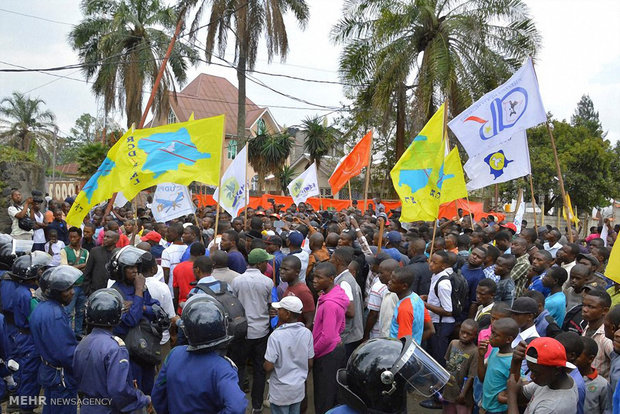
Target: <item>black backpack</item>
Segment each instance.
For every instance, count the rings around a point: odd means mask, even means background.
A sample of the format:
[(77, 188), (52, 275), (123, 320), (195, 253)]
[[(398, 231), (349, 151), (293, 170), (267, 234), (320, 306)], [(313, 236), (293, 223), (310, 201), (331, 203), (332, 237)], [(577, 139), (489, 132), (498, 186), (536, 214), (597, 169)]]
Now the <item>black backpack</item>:
[[(467, 281), (460, 271), (453, 272), (448, 276), (441, 276), (434, 287), (435, 294), (438, 298), (438, 287), (440, 282), (444, 280), (449, 280), (451, 284), (452, 317), (457, 318), (461, 315), (464, 309), (465, 305), (469, 300), (469, 289)], [(440, 317), (440, 323), (442, 318)]]
[(229, 334), (233, 336), (236, 339), (242, 339), (246, 338), (248, 325), (244, 308), (239, 299), (228, 291), (228, 287), (226, 282), (220, 281), (220, 291), (216, 292), (211, 289), (208, 284), (197, 284), (195, 287), (217, 300), (224, 308), (228, 314), (229, 322)]

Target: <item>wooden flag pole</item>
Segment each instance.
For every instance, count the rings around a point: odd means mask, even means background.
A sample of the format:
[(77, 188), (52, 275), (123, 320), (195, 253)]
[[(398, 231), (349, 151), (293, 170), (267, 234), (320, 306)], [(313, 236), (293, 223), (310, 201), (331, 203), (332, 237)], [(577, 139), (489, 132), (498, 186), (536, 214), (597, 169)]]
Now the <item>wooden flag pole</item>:
[(499, 208), (499, 195), (498, 184), (495, 184), (495, 188), (494, 203), (494, 210), (497, 212)]
[(530, 190), (531, 192), (532, 204), (533, 212), (534, 226), (536, 233), (537, 237), (538, 236), (537, 215), (535, 209), (536, 211), (536, 203), (534, 193), (533, 181), (532, 174), (530, 174), (529, 177)]
[[(245, 152), (245, 156), (246, 154), (245, 161), (245, 178), (244, 199), (246, 204), (244, 210), (244, 229), (247, 229), (249, 224), (248, 221), (247, 212), (248, 214), (248, 209), (249, 199), (246, 199), (246, 195), (249, 195), (249, 191), (248, 174), (247, 175), (248, 170), (249, 160), (248, 161), (249, 155), (248, 156), (249, 149), (246, 143)], [(220, 193), (221, 192), (218, 192), (218, 198)], [(218, 204), (219, 206), (219, 201)]]
[(545, 206), (544, 199), (543, 197), (543, 202), (541, 212), (541, 226), (542, 226), (546, 225), (544, 223), (545, 214), (544, 216)]
[(549, 134), (553, 150), (555, 163), (556, 165), (558, 177), (559, 182), (563, 200), (563, 204), (567, 212), (567, 224), (568, 230), (569, 242), (573, 243), (572, 227), (569, 215), (570, 215), (568, 199), (565, 190), (563, 178), (557, 152), (557, 150), (553, 134), (548, 121), (546, 123), (547, 130)]
[(371, 136), (370, 148), (367, 168), (366, 173), (365, 181), (364, 198), (364, 208), (363, 212), (365, 213), (368, 209), (368, 192), (370, 180), (370, 175), (372, 159), (372, 142), (374, 138), (374, 127), (373, 129), (373, 133)]
[(349, 197), (350, 203), (350, 207), (354, 206), (352, 204), (352, 194), (351, 189), (350, 180), (347, 181), (348, 187)]
[(431, 249), (429, 255), (429, 263), (431, 259), (434, 251), (434, 247), (436, 234), (437, 228), (437, 220), (433, 220), (433, 226), (434, 224), (433, 233), (431, 244)]
[(380, 225), (379, 232), (379, 236), (377, 250), (377, 254), (381, 252), (383, 240), (383, 236), (384, 230), (385, 219), (382, 217), (379, 224)]
[[(218, 232), (218, 228), (220, 211), (220, 205), (222, 189), (221, 187), (222, 181), (222, 177), (223, 159), (224, 161), (223, 153), (223, 149), (221, 153), (220, 166), (220, 174), (218, 186), (218, 196), (216, 202), (216, 216), (214, 226), (214, 246), (216, 246)], [(225, 141), (225, 129), (223, 129), (222, 146), (224, 145)], [(246, 176), (247, 174), (247, 168), (246, 170)]]
[(471, 206), (468, 195), (467, 194), (466, 199), (468, 204), (468, 208), (469, 212), (471, 229), (474, 230), (474, 219), (473, 215), (471, 211)]

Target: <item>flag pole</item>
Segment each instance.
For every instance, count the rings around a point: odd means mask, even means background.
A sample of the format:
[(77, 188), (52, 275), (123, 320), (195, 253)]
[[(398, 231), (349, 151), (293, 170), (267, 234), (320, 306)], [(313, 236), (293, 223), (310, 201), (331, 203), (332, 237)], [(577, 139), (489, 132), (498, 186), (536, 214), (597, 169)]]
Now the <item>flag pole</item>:
[(352, 194), (351, 189), (350, 180), (347, 181), (348, 187), (349, 197), (350, 203), (350, 207), (352, 207)]
[(366, 173), (365, 181), (364, 198), (364, 207), (363, 212), (365, 213), (368, 209), (368, 193), (370, 178), (370, 174), (372, 158), (372, 142), (374, 138), (374, 128), (372, 129), (373, 133), (371, 136), (370, 148), (367, 168)]
[(216, 202), (216, 214), (214, 226), (214, 245), (215, 245), (217, 238), (219, 220), (220, 212), (220, 205), (222, 189), (221, 190), (222, 178), (223, 159), (224, 161), (223, 153), (223, 149), (225, 142), (225, 127), (222, 132), (223, 136), (222, 137), (222, 149), (220, 157), (220, 169), (219, 174), (220, 174), (218, 182), (218, 196)]
[(470, 201), (468, 196), (467, 194), (466, 198), (468, 205), (468, 212), (470, 217), (470, 221), (471, 229), (474, 230), (474, 219), (473, 215), (471, 211), (471, 206)]
[[(446, 147), (449, 147), (449, 143), (447, 138), (447, 121), (448, 105), (448, 101), (445, 101), (444, 105), (443, 124), (442, 139), (444, 139)], [(439, 213), (438, 210), (436, 216), (433, 222), (433, 234), (431, 244), (431, 249), (429, 255), (429, 263), (432, 257), (434, 251), (434, 247), (437, 229), (437, 220)], [(445, 152), (444, 154), (444, 161), (445, 159)], [(458, 211), (457, 214), (458, 216)]]
[(567, 224), (568, 230), (569, 242), (573, 243), (572, 227), (570, 221), (567, 195), (565, 190), (563, 178), (559, 161), (554, 137), (550, 126), (547, 120), (546, 125), (550, 137), (554, 155), (554, 158), (557, 170), (558, 178), (562, 195), (563, 204), (567, 211)]
[[(244, 181), (245, 179), (244, 197), (246, 205), (245, 204), (244, 213), (244, 229), (247, 229), (248, 223), (248, 216), (247, 218), (249, 200), (249, 193), (248, 174), (247, 176), (249, 160), (248, 159), (248, 155), (249, 149), (247, 144), (246, 142), (245, 161), (245, 176)], [(247, 194), (248, 198), (248, 199), (245, 199)], [(218, 193), (218, 198), (219, 196), (219, 191)]]
[(381, 217), (379, 225), (380, 226), (379, 231), (379, 236), (377, 250), (377, 254), (381, 252), (383, 240), (383, 238), (385, 219), (382, 217)]
[(536, 208), (536, 203), (534, 193), (533, 181), (532, 174), (530, 174), (529, 177), (530, 190), (531, 192), (532, 204), (533, 212), (534, 226), (536, 233), (537, 237), (538, 236), (537, 215), (535, 210)]

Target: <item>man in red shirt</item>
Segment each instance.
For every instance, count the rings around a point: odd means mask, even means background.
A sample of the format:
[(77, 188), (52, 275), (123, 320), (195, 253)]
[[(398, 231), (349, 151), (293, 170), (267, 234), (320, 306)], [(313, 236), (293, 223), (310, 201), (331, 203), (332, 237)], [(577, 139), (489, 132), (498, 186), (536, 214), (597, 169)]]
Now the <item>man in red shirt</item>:
[(190, 248), (190, 256), (189, 260), (180, 263), (173, 269), (173, 286), (174, 296), (173, 300), (174, 304), (177, 309), (178, 314), (182, 314), (182, 309), (189, 293), (194, 286), (191, 286), (191, 282), (197, 281), (195, 274), (194, 276), (193, 263), (197, 258), (205, 255), (205, 245), (199, 242), (194, 242)]
[(288, 256), (284, 257), (280, 266), (280, 276), (282, 281), (288, 283), (288, 286), (283, 296), (297, 296), (302, 302), (303, 306), (301, 315), (299, 321), (304, 323), (307, 328), (311, 330), (313, 323), (315, 311), (315, 306), (313, 296), (307, 285), (299, 280), (299, 273), (301, 269), (301, 262), (299, 258), (295, 256)]

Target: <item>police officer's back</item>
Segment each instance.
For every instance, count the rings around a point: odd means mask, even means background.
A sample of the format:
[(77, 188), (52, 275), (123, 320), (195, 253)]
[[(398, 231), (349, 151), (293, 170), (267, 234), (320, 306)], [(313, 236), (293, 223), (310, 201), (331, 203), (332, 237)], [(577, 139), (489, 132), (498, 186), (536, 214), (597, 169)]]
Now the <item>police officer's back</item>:
[(245, 413), (247, 401), (238, 384), (237, 370), (231, 361), (219, 354), (224, 354), (226, 346), (232, 338), (227, 329), (227, 316), (223, 307), (212, 297), (205, 295), (198, 295), (190, 298), (183, 309), (181, 326), (190, 345), (177, 346), (170, 352), (159, 373), (152, 393), (153, 405), (158, 414), (174, 413), (179, 414), (224, 412), (229, 413)]
[(150, 398), (134, 387), (131, 378), (130, 371), (129, 354), (122, 340), (112, 334), (112, 328), (120, 323), (123, 304), (123, 300), (120, 294), (114, 289), (100, 289), (92, 294), (88, 299), (86, 310), (86, 320), (93, 328), (92, 332), (81, 340), (76, 349), (73, 360), (73, 370), (78, 386), (78, 394), (82, 397), (81, 414), (100, 413), (112, 413), (129, 412), (146, 407), (150, 402)]

